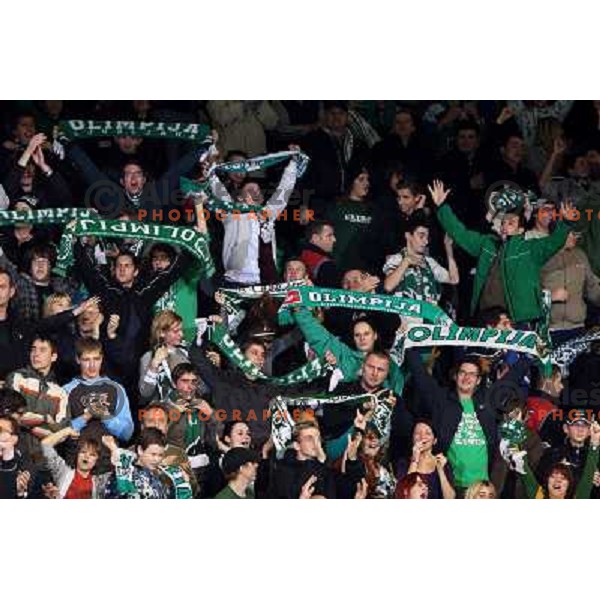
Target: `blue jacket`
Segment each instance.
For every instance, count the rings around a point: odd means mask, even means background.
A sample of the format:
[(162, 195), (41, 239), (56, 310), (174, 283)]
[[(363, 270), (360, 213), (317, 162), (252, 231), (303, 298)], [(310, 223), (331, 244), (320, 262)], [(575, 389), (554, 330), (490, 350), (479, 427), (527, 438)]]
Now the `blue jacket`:
[(77, 377), (67, 384), (63, 388), (69, 396), (68, 407), (68, 413), (71, 417), (74, 413), (79, 413), (75, 418), (71, 418), (71, 427), (79, 432), (94, 421), (87, 422), (81, 414), (84, 410), (77, 410), (74, 406), (75, 400), (83, 407), (86, 401), (86, 389), (78, 389), (80, 385), (84, 388), (99, 388), (103, 386), (115, 389), (116, 395), (113, 402), (114, 406), (111, 416), (102, 420), (101, 424), (107, 432), (126, 443), (131, 437), (134, 429), (128, 398), (124, 388), (116, 382), (104, 376), (91, 379), (85, 379)]

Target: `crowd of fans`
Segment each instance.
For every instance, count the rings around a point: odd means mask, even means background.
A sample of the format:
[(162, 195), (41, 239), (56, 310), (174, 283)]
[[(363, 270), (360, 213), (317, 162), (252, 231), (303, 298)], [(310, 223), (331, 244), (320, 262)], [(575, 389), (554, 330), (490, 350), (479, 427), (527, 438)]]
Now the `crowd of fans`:
[[(0, 498), (411, 498), (595, 498), (600, 496), (600, 420), (596, 380), (600, 367), (600, 346), (585, 340), (600, 320), (600, 101), (320, 101), (96, 102), (1, 102), (2, 139), (0, 157)], [(295, 305), (285, 326), (277, 314), (286, 291), (306, 287), (407, 299), (440, 308), (459, 325), (540, 332), (547, 305), (548, 349), (573, 345), (572, 360), (546, 368), (530, 356), (509, 350), (452, 346), (407, 349), (401, 358), (392, 350), (400, 333), (421, 320), (389, 311), (365, 310), (360, 305), (327, 307)], [(75, 262), (65, 271), (55, 269), (70, 223), (11, 221), (6, 210), (26, 213), (70, 207), (95, 210), (98, 218), (190, 228), (208, 241), (214, 272), (206, 270), (185, 246), (130, 237), (75, 236), (70, 241)], [(60, 139), (61, 123), (68, 119), (203, 124), (212, 132), (208, 142), (133, 136)], [(238, 163), (288, 150), (283, 163), (256, 171), (219, 170), (219, 163)], [(301, 397), (282, 446), (273, 400), (286, 402)], [(292, 381), (285, 376), (319, 360), (322, 367), (316, 375)], [(182, 193), (182, 176), (203, 187), (201, 194)], [(494, 210), (493, 197), (507, 193), (518, 202)], [(382, 425), (378, 418), (381, 397), (391, 408)], [(211, 210), (211, 199), (230, 209)]]

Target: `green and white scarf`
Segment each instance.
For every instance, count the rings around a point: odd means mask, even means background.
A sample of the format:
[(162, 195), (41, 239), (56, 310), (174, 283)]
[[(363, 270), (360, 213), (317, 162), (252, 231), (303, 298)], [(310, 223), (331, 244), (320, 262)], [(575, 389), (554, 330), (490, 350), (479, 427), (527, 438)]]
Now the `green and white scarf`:
[[(153, 497), (153, 490), (150, 488), (139, 490), (134, 481), (136, 455), (131, 451), (120, 449), (118, 462), (115, 468), (116, 489), (118, 494), (127, 496), (129, 498), (140, 499)], [(189, 499), (193, 497), (191, 486), (185, 477), (182, 468), (175, 466), (159, 466), (160, 474), (164, 476), (173, 487), (174, 495), (176, 499)], [(140, 483), (146, 485), (148, 482), (141, 478)]]
[(206, 181), (200, 183), (184, 177), (180, 177), (180, 188), (185, 196), (193, 196), (203, 194), (209, 197), (204, 206), (211, 211), (221, 210), (228, 213), (236, 211), (243, 213), (262, 213), (265, 209), (261, 206), (251, 206), (246, 204), (217, 199), (212, 195), (208, 179), (214, 172), (219, 171), (230, 173), (248, 173), (265, 169), (281, 162), (293, 159), (297, 161), (297, 179), (303, 176), (309, 161), (308, 156), (302, 152), (294, 151), (285, 151), (252, 158), (244, 161), (223, 163), (212, 165), (208, 171)]
[(393, 396), (388, 388), (378, 392), (353, 395), (334, 396), (318, 395), (307, 397), (301, 396), (297, 397), (277, 396), (271, 402), (271, 433), (278, 458), (282, 457), (285, 450), (291, 441), (295, 423), (288, 408), (297, 407), (315, 410), (322, 406), (349, 403), (359, 406), (370, 400), (376, 405), (373, 414), (368, 423), (375, 427), (384, 444), (389, 438), (391, 427), (391, 419), (394, 403)]
[(563, 378), (569, 376), (569, 366), (579, 355), (589, 351), (591, 344), (600, 340), (600, 328), (595, 328), (577, 337), (567, 341), (553, 349), (550, 354), (550, 361), (559, 367)]
[[(412, 265), (407, 268), (403, 278), (396, 292), (401, 293), (402, 297), (433, 303), (437, 303), (440, 299), (441, 295), (441, 287), (434, 274), (429, 263), (425, 257), (423, 260), (423, 266), (416, 266)], [(406, 253), (405, 248), (402, 252)]]
[(84, 120), (75, 119), (59, 122), (58, 130), (54, 137), (58, 139), (82, 139), (102, 137), (122, 137), (127, 136), (144, 138), (167, 139), (197, 141), (204, 141), (210, 133), (210, 128), (206, 125), (186, 123), (141, 122), (116, 120), (108, 121)]
[(500, 350), (510, 350), (535, 356), (543, 366), (549, 364), (548, 349), (535, 331), (521, 331), (512, 329), (504, 330), (489, 328), (462, 327), (453, 323), (449, 325), (442, 325), (418, 324), (409, 326), (407, 330), (397, 336), (391, 353), (396, 361), (403, 361), (404, 348), (439, 346), (482, 347)]
[(244, 318), (246, 313), (241, 307), (246, 302), (257, 300), (267, 293), (274, 298), (285, 298), (288, 290), (299, 287), (306, 284), (303, 279), (297, 281), (287, 282), (270, 285), (258, 285), (235, 289), (223, 288), (219, 290), (225, 297), (225, 301), (223, 307), (227, 315), (227, 327), (229, 331), (235, 331)]
[(184, 472), (181, 467), (170, 465), (172, 466), (161, 466), (160, 471), (169, 481), (174, 491), (175, 499), (193, 499), (193, 494), (192, 489), (190, 484), (185, 477)]
[(198, 260), (200, 277), (210, 277), (214, 272), (214, 267), (211, 255), (209, 250), (208, 237), (190, 228), (173, 226), (142, 223), (136, 221), (104, 220), (79, 220), (66, 227), (60, 242), (55, 273), (64, 273), (74, 263), (73, 252), (73, 244), (75, 236), (86, 236), (128, 238), (136, 238), (144, 240), (151, 240), (180, 246), (188, 251)]
[(262, 380), (276, 386), (284, 386), (310, 382), (326, 375), (330, 372), (331, 368), (325, 361), (317, 358), (284, 376), (274, 377), (269, 377), (244, 356), (243, 352), (227, 332), (223, 325), (218, 324), (207, 327), (207, 339), (218, 347), (223, 354), (252, 381)]
[(234, 161), (212, 165), (208, 172), (209, 177), (215, 171), (230, 173), (250, 173), (265, 170), (270, 167), (294, 158), (297, 162), (297, 177), (301, 178), (304, 174), (310, 160), (307, 155), (299, 151), (281, 151), (274, 153), (253, 157), (249, 159), (241, 161)]
[(98, 214), (95, 210), (74, 208), (54, 208), (50, 209), (41, 209), (32, 211), (10, 210), (0, 210), (0, 227), (11, 226), (18, 224), (42, 225), (67, 223), (73, 220), (98, 218)]
[(278, 318), (281, 325), (287, 325), (293, 323), (293, 318), (290, 313), (292, 308), (301, 306), (308, 309), (319, 308), (352, 308), (370, 311), (378, 311), (396, 314), (402, 316), (420, 318), (433, 323), (451, 323), (451, 318), (438, 307), (429, 303), (400, 297), (334, 289), (310, 287), (296, 288), (289, 291), (284, 302), (279, 310)]

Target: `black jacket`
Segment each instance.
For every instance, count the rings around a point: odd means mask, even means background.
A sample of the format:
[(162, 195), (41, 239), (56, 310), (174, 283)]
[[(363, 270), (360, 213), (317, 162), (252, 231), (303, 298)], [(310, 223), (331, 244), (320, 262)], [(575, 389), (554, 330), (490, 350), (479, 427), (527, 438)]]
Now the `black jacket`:
[(322, 216), (324, 210), (330, 202), (345, 192), (348, 185), (347, 176), (347, 170), (350, 163), (360, 162), (367, 159), (367, 148), (354, 137), (352, 152), (348, 160), (343, 156), (343, 152), (334, 139), (324, 129), (320, 128), (305, 137), (302, 142), (302, 146), (311, 159), (303, 183), (303, 188), (315, 195), (311, 202), (311, 207), (317, 211), (317, 216)]
[[(250, 429), (254, 446), (259, 447), (270, 437), (270, 419), (268, 411), (271, 399), (280, 394), (285, 393), (283, 389), (263, 381), (250, 381), (239, 369), (221, 369), (214, 366), (199, 347), (193, 346), (189, 353), (190, 362), (196, 367), (203, 382), (211, 389), (212, 403), (217, 411), (217, 418), (222, 421), (237, 420), (246, 422)], [(294, 389), (291, 385), (287, 390)]]
[(27, 365), (29, 360), (29, 351), (32, 339), (35, 331), (33, 325), (21, 318), (20, 314), (16, 310), (9, 308), (7, 319), (0, 322), (0, 328), (4, 330), (0, 336), (0, 380), (4, 380), (9, 373)]
[[(437, 438), (440, 452), (446, 453), (452, 442), (462, 418), (462, 406), (455, 390), (442, 387), (426, 370), (416, 349), (407, 349), (406, 360), (414, 381), (417, 396), (414, 408), (416, 416), (430, 418)], [(489, 460), (492, 461), (498, 446), (497, 415), (506, 392), (514, 392), (518, 387), (518, 383), (528, 367), (527, 361), (522, 360), (506, 375), (487, 389), (479, 387), (474, 393), (473, 400), (476, 414), (486, 438)]]
[(99, 296), (104, 314), (108, 316), (115, 314), (120, 315), (120, 323), (116, 338), (111, 345), (111, 354), (115, 362), (121, 365), (121, 372), (127, 374), (126, 380), (137, 379), (137, 374), (139, 358), (147, 348), (151, 322), (153, 317), (153, 307), (156, 302), (182, 274), (191, 263), (191, 257), (185, 252), (179, 252), (168, 268), (148, 278), (138, 277), (131, 288), (126, 289), (99, 269), (90, 253), (79, 242), (74, 245), (76, 263), (83, 282), (90, 294)]
[(38, 201), (36, 209), (56, 208), (73, 206), (73, 199), (70, 188), (64, 178), (58, 171), (54, 170), (50, 176), (45, 175), (38, 170), (35, 172), (32, 191), (27, 194), (21, 189), (21, 178), (25, 169), (14, 162), (10, 168), (4, 179), (3, 183), (7, 196), (14, 202), (20, 197), (26, 195), (34, 196)]
[(356, 486), (361, 479), (365, 477), (365, 469), (363, 463), (359, 460), (346, 462), (346, 473), (342, 474), (329, 467), (326, 463), (322, 463), (315, 459), (301, 461), (296, 458), (296, 451), (288, 448), (283, 459), (273, 461), (270, 477), (270, 484), (269, 497), (276, 499), (297, 499), (300, 495), (302, 487), (313, 474), (318, 478), (314, 485), (314, 495), (323, 495), (326, 499), (347, 498), (353, 498), (356, 491)]

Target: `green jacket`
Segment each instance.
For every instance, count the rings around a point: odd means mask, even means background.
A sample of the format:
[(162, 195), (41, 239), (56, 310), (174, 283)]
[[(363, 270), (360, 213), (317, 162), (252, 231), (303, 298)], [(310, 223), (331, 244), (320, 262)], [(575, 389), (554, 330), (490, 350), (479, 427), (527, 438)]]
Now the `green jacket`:
[[(299, 328), (302, 332), (307, 342), (320, 358), (323, 358), (327, 350), (330, 350), (337, 360), (337, 365), (343, 373), (344, 381), (352, 382), (357, 380), (364, 360), (365, 352), (354, 350), (341, 341), (318, 322), (307, 309), (302, 309), (297, 312), (292, 313)], [(390, 389), (398, 396), (402, 394), (404, 383), (404, 376), (396, 363), (392, 360), (390, 364), (390, 372), (384, 385)]]
[(504, 288), (505, 298), (511, 319), (515, 322), (529, 321), (539, 318), (542, 313), (542, 301), (540, 279), (540, 272), (545, 263), (564, 246), (569, 229), (561, 220), (551, 235), (544, 238), (525, 240), (523, 235), (511, 236), (504, 244), (498, 235), (492, 234), (485, 234), (467, 229), (455, 215), (448, 204), (443, 204), (437, 212), (438, 221), (454, 241), (469, 254), (478, 259), (474, 283), (470, 313), (474, 314), (478, 306), (481, 294), (492, 266), (498, 253), (500, 257), (500, 267)]

